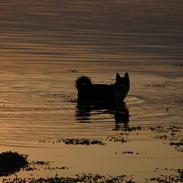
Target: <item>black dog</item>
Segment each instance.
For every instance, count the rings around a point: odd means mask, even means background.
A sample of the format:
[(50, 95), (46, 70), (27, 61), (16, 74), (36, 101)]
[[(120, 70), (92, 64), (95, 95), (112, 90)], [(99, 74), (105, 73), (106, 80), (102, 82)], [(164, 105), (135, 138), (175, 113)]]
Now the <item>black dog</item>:
[(114, 84), (107, 85), (105, 84), (92, 84), (91, 80), (88, 77), (84, 76), (81, 77), (77, 79), (76, 83), (76, 87), (78, 91), (78, 100), (81, 101), (90, 101), (91, 103), (95, 101), (95, 102), (99, 103), (103, 101), (103, 102), (107, 102), (107, 101), (111, 103), (112, 102), (117, 103), (123, 101), (126, 96), (127, 96), (130, 86), (130, 82), (128, 73), (125, 73), (124, 77), (120, 77), (119, 73), (117, 73), (116, 76), (116, 80)]

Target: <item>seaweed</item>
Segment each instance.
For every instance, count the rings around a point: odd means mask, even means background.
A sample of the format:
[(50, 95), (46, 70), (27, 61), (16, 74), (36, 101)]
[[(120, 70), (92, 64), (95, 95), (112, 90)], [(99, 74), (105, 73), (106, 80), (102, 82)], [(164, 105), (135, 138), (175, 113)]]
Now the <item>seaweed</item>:
[(96, 145), (96, 144), (100, 145), (104, 145), (105, 144), (101, 141), (96, 139), (82, 138), (78, 139), (80, 138), (64, 138), (66, 139), (61, 139), (62, 142), (66, 144), (79, 145)]
[(89, 183), (94, 182), (111, 183), (121, 183), (119, 182), (128, 183), (135, 183), (132, 178), (128, 177), (125, 175), (118, 176), (114, 177), (110, 176), (104, 176), (96, 174), (84, 174), (80, 175), (76, 175), (75, 177), (59, 177), (56, 175), (55, 177), (51, 178), (38, 178), (40, 179), (32, 178), (33, 177), (25, 179), (17, 177), (16, 177), (12, 180), (8, 179), (4, 179), (3, 182), (4, 183), (39, 183), (75, 183), (84, 182)]
[(0, 176), (7, 176), (16, 172), (20, 171), (21, 168), (24, 168), (28, 166), (27, 156), (26, 155), (18, 154), (17, 152), (13, 152), (9, 151), (8, 152), (4, 152), (0, 153)]

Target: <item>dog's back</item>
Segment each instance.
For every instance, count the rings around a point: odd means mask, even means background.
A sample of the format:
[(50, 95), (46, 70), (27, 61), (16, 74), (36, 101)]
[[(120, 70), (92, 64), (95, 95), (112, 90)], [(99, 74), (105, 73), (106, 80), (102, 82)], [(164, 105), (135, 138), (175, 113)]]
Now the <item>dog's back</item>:
[(76, 87), (78, 91), (78, 98), (79, 100), (102, 101), (113, 101), (117, 100), (121, 101), (127, 96), (129, 89), (130, 84), (129, 83), (129, 79), (128, 72), (127, 74), (126, 72), (124, 77), (120, 77), (120, 76), (117, 72), (116, 77), (116, 81), (115, 83), (110, 85), (100, 84), (92, 84), (91, 80), (88, 77), (84, 76), (80, 77), (76, 82)]

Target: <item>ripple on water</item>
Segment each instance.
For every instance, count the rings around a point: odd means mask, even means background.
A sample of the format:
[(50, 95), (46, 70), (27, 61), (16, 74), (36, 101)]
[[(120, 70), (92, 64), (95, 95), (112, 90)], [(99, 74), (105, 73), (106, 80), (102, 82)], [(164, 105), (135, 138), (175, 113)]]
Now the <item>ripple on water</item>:
[(142, 97), (134, 95), (129, 95), (126, 101), (128, 105), (138, 105), (144, 103), (144, 99)]

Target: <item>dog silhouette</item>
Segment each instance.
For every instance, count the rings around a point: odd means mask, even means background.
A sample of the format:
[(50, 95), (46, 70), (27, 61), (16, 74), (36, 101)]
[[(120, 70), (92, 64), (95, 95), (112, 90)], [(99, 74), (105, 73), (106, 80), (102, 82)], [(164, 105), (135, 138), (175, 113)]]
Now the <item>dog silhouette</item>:
[(89, 77), (85, 76), (82, 76), (76, 80), (76, 87), (78, 91), (78, 100), (82, 101), (100, 102), (105, 102), (106, 104), (107, 100), (109, 103), (123, 101), (127, 95), (129, 91), (130, 87), (130, 82), (128, 73), (126, 72), (124, 75), (124, 77), (121, 77), (119, 73), (116, 74), (116, 80), (114, 84), (108, 84), (110, 85), (104, 84), (93, 84)]

